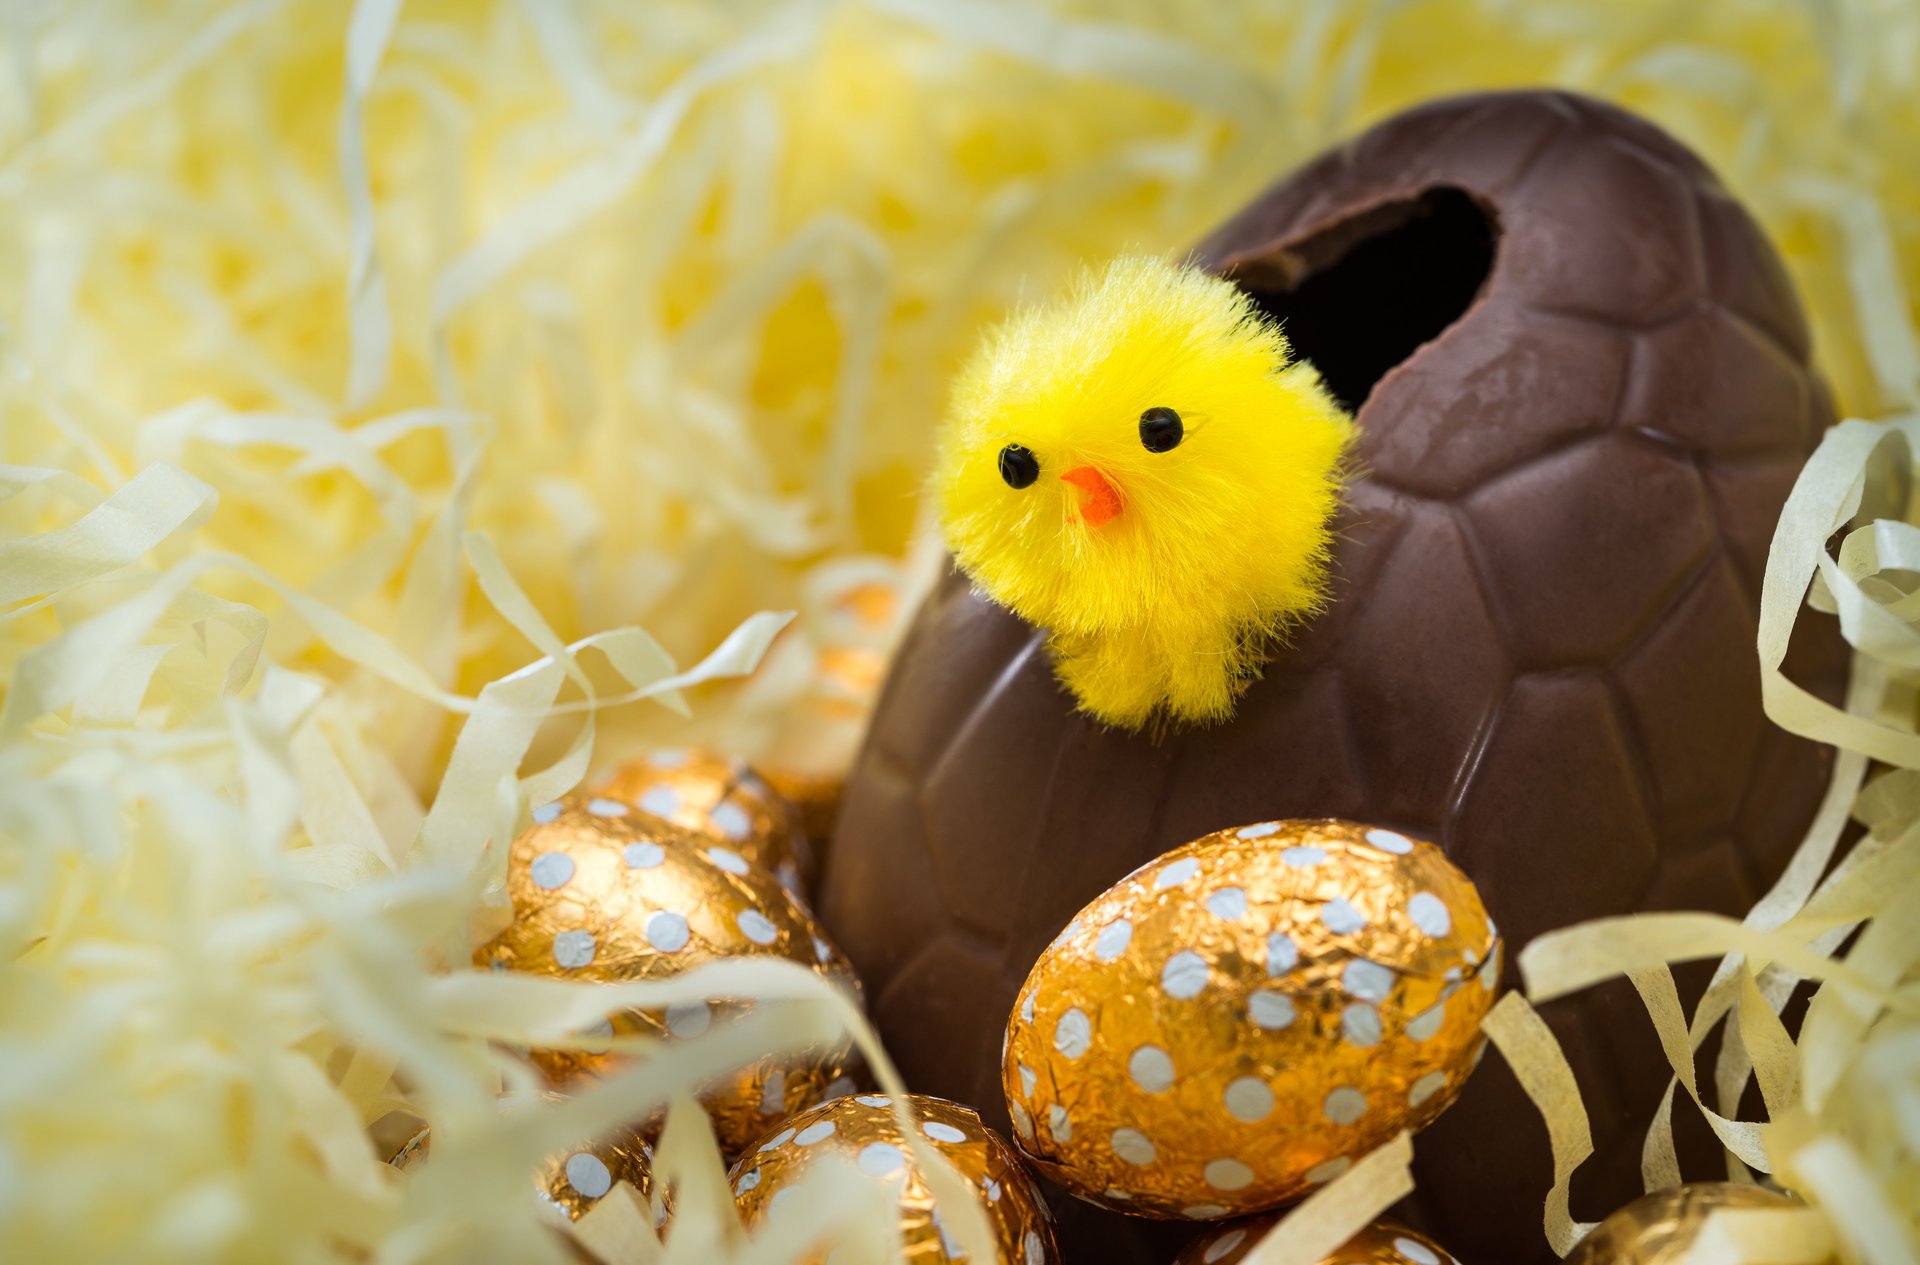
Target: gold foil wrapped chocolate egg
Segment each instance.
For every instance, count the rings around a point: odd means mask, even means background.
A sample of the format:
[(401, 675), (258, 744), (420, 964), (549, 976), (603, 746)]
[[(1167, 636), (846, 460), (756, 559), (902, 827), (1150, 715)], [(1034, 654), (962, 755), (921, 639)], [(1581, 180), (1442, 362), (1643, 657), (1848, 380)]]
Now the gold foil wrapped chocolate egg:
[(1645, 1195), (1611, 1214), (1573, 1248), (1564, 1265), (1679, 1265), (1711, 1214), (1722, 1209), (1793, 1209), (1802, 1205), (1788, 1194), (1747, 1183), (1699, 1182)]
[[(627, 1182), (652, 1209), (656, 1227), (666, 1221), (665, 1191), (656, 1199), (652, 1175), (653, 1153), (644, 1138), (635, 1130), (623, 1129), (547, 1158), (532, 1176), (533, 1186), (547, 1206), (576, 1221), (620, 1182)], [(421, 1129), (388, 1161), (396, 1168), (409, 1173), (428, 1161), (431, 1150), (431, 1130)]]
[[(1317, 1265), (1460, 1265), (1456, 1258), (1420, 1232), (1383, 1221), (1362, 1230), (1339, 1249), (1321, 1258)], [(1180, 1253), (1173, 1265), (1240, 1265), (1280, 1219), (1276, 1213), (1225, 1224), (1197, 1238)]]
[[(666, 979), (718, 958), (776, 956), (807, 965), (859, 996), (851, 967), (808, 912), (772, 875), (712, 835), (683, 829), (608, 796), (577, 796), (543, 806), (509, 851), (508, 886), (513, 905), (513, 923), (474, 953), (479, 966), (591, 981)], [(731, 1153), (789, 1114), (823, 1100), (849, 1067), (850, 1047), (845, 1041), (833, 1047), (771, 1054), (720, 1078), (700, 1094), (723, 1147)], [(618, 1012), (589, 1036), (637, 1034), (692, 1040), (744, 1004), (721, 1001)], [(542, 1049), (529, 1054), (556, 1087), (612, 1069), (618, 1057), (606, 1051)]]
[(1328, 1180), (1402, 1129), (1418, 1129), (1456, 1097), (1484, 1044), (1478, 1025), (1493, 1001), (1500, 970), (1499, 939), (1474, 888), (1434, 845), (1390, 831), (1342, 821), (1286, 821), (1219, 832), (1162, 855), (1090, 903), (1039, 958), (1018, 995), (1003, 1056), (1002, 1080), (1018, 1143), (1046, 1174), (1091, 1202), (1152, 1217), (1211, 1219), (1267, 1209)]
[(803, 901), (812, 873), (812, 855), (801, 813), (747, 764), (712, 752), (694, 749), (664, 749), (647, 753), (620, 766), (600, 788), (599, 795), (627, 802), (647, 813), (686, 828), (719, 836), (728, 847), (774, 874)]
[[(892, 1099), (882, 1094), (840, 1097), (799, 1114), (753, 1146), (737, 1163), (729, 1176), (743, 1224), (752, 1232), (807, 1168), (831, 1155), (841, 1157), (875, 1180), (890, 1184), (897, 1192), (903, 1253), (910, 1265), (940, 1265), (965, 1259), (944, 1228), (938, 1207), (895, 1118)], [(974, 1186), (997, 1240), (1000, 1261), (1008, 1265), (1058, 1265), (1051, 1213), (1035, 1182), (1009, 1145), (983, 1123), (973, 1110), (946, 1100), (920, 1095), (906, 1096), (921, 1134)], [(808, 1261), (826, 1261), (824, 1249)]]

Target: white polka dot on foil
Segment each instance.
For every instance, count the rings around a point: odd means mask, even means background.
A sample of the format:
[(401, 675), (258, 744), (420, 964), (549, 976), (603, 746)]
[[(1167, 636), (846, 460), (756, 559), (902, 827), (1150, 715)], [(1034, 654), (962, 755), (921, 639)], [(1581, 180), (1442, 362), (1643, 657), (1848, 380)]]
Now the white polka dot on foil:
[(1056, 1104), (1049, 1107), (1048, 1118), (1048, 1126), (1050, 1134), (1056, 1141), (1064, 1143), (1071, 1140), (1072, 1130), (1069, 1114), (1063, 1106)]
[(1174, 1067), (1168, 1052), (1158, 1046), (1144, 1045), (1135, 1050), (1129, 1060), (1129, 1074), (1134, 1083), (1148, 1093), (1161, 1093), (1172, 1086), (1174, 1078)]
[(1322, 1184), (1330, 1181), (1344, 1173), (1353, 1163), (1349, 1157), (1341, 1156), (1324, 1162), (1308, 1170), (1305, 1177), (1308, 1182), (1314, 1184)]
[(1451, 931), (1451, 916), (1444, 902), (1430, 892), (1421, 891), (1415, 893), (1408, 901), (1408, 913), (1415, 925), (1428, 935), (1437, 938), (1445, 936)]
[(1268, 837), (1279, 832), (1280, 828), (1278, 824), (1273, 822), (1266, 822), (1240, 828), (1236, 833), (1237, 838), (1248, 840), (1254, 840)]
[(834, 1122), (822, 1120), (809, 1125), (799, 1131), (793, 1138), (797, 1146), (811, 1146), (833, 1135), (837, 1131)]
[(1316, 866), (1325, 860), (1327, 855), (1324, 849), (1313, 846), (1302, 845), (1290, 847), (1282, 851), (1281, 859), (1284, 864), (1292, 868), (1310, 868)]
[(706, 855), (716, 866), (725, 871), (737, 875), (746, 875), (750, 868), (747, 861), (738, 853), (726, 848), (714, 847), (706, 849)]
[(876, 1108), (890, 1108), (892, 1099), (886, 1095), (862, 1095), (857, 1097), (855, 1101), (866, 1106)]
[(858, 1167), (870, 1175), (884, 1178), (903, 1169), (905, 1165), (905, 1154), (895, 1145), (883, 1142), (875, 1142), (863, 1147), (857, 1158)]
[(1021, 1063), (1017, 1068), (1017, 1075), (1024, 1095), (1032, 1097), (1037, 1086), (1037, 1075), (1029, 1068)]
[(1223, 1093), (1223, 1101), (1229, 1114), (1242, 1122), (1253, 1123), (1263, 1119), (1271, 1113), (1275, 1104), (1274, 1096), (1268, 1085), (1258, 1077), (1241, 1077), (1230, 1082)]
[(1035, 993), (1029, 992), (1022, 1000), (1020, 1010), (1021, 1019), (1029, 1024), (1035, 1021)]
[(1225, 1216), (1228, 1210), (1223, 1206), (1212, 1204), (1198, 1204), (1182, 1208), (1182, 1215), (1192, 1220), (1211, 1220)]
[(557, 964), (566, 969), (578, 969), (589, 965), (594, 959), (597, 948), (596, 940), (592, 933), (582, 930), (572, 930), (559, 933), (553, 938), (552, 953)]
[(1347, 1006), (1342, 1013), (1342, 1034), (1346, 1041), (1357, 1047), (1370, 1047), (1378, 1044), (1382, 1035), (1382, 1026), (1379, 1013), (1370, 1003), (1356, 1002)]
[(1208, 896), (1206, 906), (1210, 912), (1219, 918), (1230, 921), (1239, 919), (1247, 912), (1248, 900), (1245, 890), (1237, 886), (1218, 889)]
[(771, 945), (778, 939), (778, 930), (775, 925), (757, 910), (748, 909), (740, 912), (736, 917), (736, 924), (744, 935), (754, 943), (762, 945)]
[(646, 760), (652, 767), (667, 770), (684, 767), (690, 762), (690, 753), (683, 749), (663, 749), (649, 753)]
[(984, 1187), (989, 1203), (998, 1202), (1003, 1193), (1001, 1185), (991, 1178), (986, 1178)]
[(1321, 920), (1328, 930), (1336, 934), (1352, 934), (1362, 929), (1367, 925), (1365, 917), (1344, 897), (1337, 897), (1322, 907)]
[(1340, 1126), (1352, 1125), (1364, 1115), (1368, 1106), (1366, 1096), (1357, 1089), (1342, 1086), (1328, 1093), (1323, 1103), (1324, 1114), (1331, 1123)]
[(757, 1187), (760, 1182), (762, 1174), (760, 1168), (755, 1168), (742, 1176), (735, 1188), (736, 1194), (744, 1194)]
[(817, 961), (821, 963), (827, 963), (832, 958), (832, 950), (819, 936), (815, 935), (811, 938)]
[(1252, 1183), (1255, 1174), (1251, 1168), (1236, 1159), (1221, 1158), (1210, 1161), (1202, 1172), (1208, 1184), (1218, 1189), (1232, 1191), (1243, 1189)]
[(699, 1001), (670, 1005), (666, 1012), (666, 1024), (672, 1036), (683, 1039), (692, 1039), (705, 1033), (711, 1025), (711, 1010), (707, 1003)]
[(1221, 1259), (1230, 1254), (1246, 1240), (1247, 1232), (1243, 1229), (1236, 1228), (1229, 1231), (1214, 1241), (1206, 1248), (1202, 1258), (1204, 1265), (1216, 1265)]
[(857, 1086), (854, 1080), (850, 1076), (842, 1075), (829, 1082), (822, 1091), (821, 1102), (830, 1101), (851, 1094)]
[(611, 818), (624, 817), (631, 811), (629, 805), (621, 801), (603, 797), (595, 797), (590, 800), (587, 806), (588, 810), (592, 815)]
[(1394, 980), (1394, 972), (1387, 966), (1365, 959), (1354, 959), (1347, 964), (1342, 973), (1342, 986), (1349, 995), (1369, 1001), (1378, 1002), (1384, 1001), (1391, 992)]
[(1091, 1023), (1086, 1013), (1076, 1007), (1064, 1013), (1056, 1024), (1054, 1040), (1055, 1048), (1069, 1059), (1078, 1059), (1086, 1053), (1091, 1044)]
[(739, 805), (731, 802), (722, 802), (714, 807), (710, 814), (711, 823), (729, 838), (737, 840), (746, 838), (752, 833), (752, 822), (749, 813)]
[(1151, 1140), (1138, 1130), (1127, 1128), (1115, 1129), (1110, 1138), (1110, 1147), (1115, 1155), (1128, 1164), (1142, 1166), (1153, 1163), (1157, 1157), (1157, 1152)]
[(1407, 1024), (1406, 1033), (1416, 1041), (1426, 1041), (1438, 1032), (1444, 1018), (1444, 1005), (1435, 1005), (1417, 1016)]
[(665, 855), (664, 850), (657, 844), (650, 842), (637, 842), (626, 845), (623, 852), (623, 858), (627, 867), (633, 869), (645, 869), (657, 867), (664, 861)]
[(1044, 1246), (1036, 1233), (1029, 1231), (1024, 1234), (1022, 1245), (1022, 1253), (1024, 1260), (1024, 1265), (1044, 1265), (1045, 1253)]
[(680, 810), (681, 798), (676, 788), (665, 786), (656, 786), (647, 789), (639, 798), (638, 805), (643, 811), (658, 817), (670, 818)]
[(1440, 1265), (1439, 1257), (1431, 1250), (1424, 1245), (1406, 1237), (1396, 1237), (1393, 1241), (1393, 1248), (1414, 1265)]
[(758, 1153), (766, 1153), (780, 1148), (796, 1137), (796, 1129), (788, 1126), (758, 1147)]
[(1077, 916), (1056, 936), (1050, 947), (1057, 947), (1078, 935), (1082, 929), (1082, 924)]
[(1196, 996), (1205, 989), (1209, 976), (1209, 968), (1205, 959), (1191, 950), (1183, 950), (1169, 957), (1162, 971), (1161, 984), (1168, 996), (1177, 999), (1187, 999)]
[(1266, 969), (1269, 976), (1278, 976), (1292, 970), (1299, 958), (1298, 948), (1294, 941), (1284, 932), (1276, 931), (1269, 934), (1266, 944)]
[(565, 1161), (564, 1169), (568, 1184), (581, 1195), (591, 1199), (602, 1198), (612, 1187), (612, 1176), (606, 1164), (596, 1156), (588, 1153), (576, 1153)]
[(667, 953), (676, 952), (685, 947), (691, 937), (686, 917), (674, 911), (662, 910), (649, 915), (643, 929), (649, 945), (657, 951)]
[(1169, 864), (1156, 875), (1154, 885), (1156, 889), (1162, 890), (1181, 885), (1190, 880), (1198, 872), (1199, 862), (1195, 858), (1187, 857)]
[(1034, 1137), (1033, 1125), (1030, 1116), (1023, 1106), (1015, 1101), (1008, 1104), (1010, 1117), (1017, 1134), (1031, 1143)]
[(1368, 842), (1379, 849), (1398, 855), (1405, 855), (1412, 850), (1413, 844), (1406, 836), (1390, 830), (1375, 828), (1367, 831), (1365, 837)]
[(1103, 1193), (1103, 1197), (1109, 1200), (1121, 1202), (1132, 1202), (1132, 1194), (1116, 1186), (1109, 1186)]
[(1447, 1080), (1446, 1073), (1436, 1071), (1428, 1073), (1415, 1081), (1409, 1090), (1408, 1097), (1409, 1105), (1417, 1108), (1445, 1087)]
[(573, 860), (568, 854), (560, 852), (545, 852), (534, 858), (529, 867), (529, 876), (534, 885), (545, 890), (552, 890), (562, 887), (573, 877), (576, 868)]
[(539, 806), (532, 810), (531, 817), (534, 823), (545, 824), (552, 822), (559, 816), (563, 809), (563, 804), (558, 801), (554, 801)]
[(1106, 924), (1097, 935), (1094, 944), (1094, 956), (1102, 962), (1111, 962), (1120, 956), (1130, 944), (1133, 928), (1129, 919), (1119, 918)]
[(922, 1132), (931, 1139), (950, 1144), (957, 1144), (966, 1141), (966, 1134), (955, 1127), (940, 1121), (927, 1121), (922, 1123)]
[(1248, 1001), (1249, 1016), (1258, 1027), (1268, 1030), (1278, 1030), (1288, 1028), (1294, 1022), (1296, 1015), (1295, 1007), (1290, 997), (1285, 994), (1269, 990), (1258, 990), (1250, 995)]
[[(779, 1115), (785, 1110), (785, 1073), (776, 1069), (768, 1077), (763, 1085), (759, 1110), (762, 1115)], [(671, 1027), (671, 1015), (668, 1023)]]

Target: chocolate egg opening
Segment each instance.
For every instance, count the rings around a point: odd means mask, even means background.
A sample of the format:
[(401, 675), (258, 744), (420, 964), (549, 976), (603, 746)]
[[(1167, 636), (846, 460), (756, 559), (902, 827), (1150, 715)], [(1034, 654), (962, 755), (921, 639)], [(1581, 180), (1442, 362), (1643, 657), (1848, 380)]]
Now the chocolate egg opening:
[(1280, 252), (1228, 258), (1219, 271), (1254, 297), (1261, 309), (1281, 322), (1295, 353), (1315, 366), (1333, 395), (1350, 411), (1357, 411), (1385, 375), (1459, 319), (1480, 294), (1492, 273), (1499, 232), (1492, 211), (1459, 186), (1437, 185), (1345, 215)]

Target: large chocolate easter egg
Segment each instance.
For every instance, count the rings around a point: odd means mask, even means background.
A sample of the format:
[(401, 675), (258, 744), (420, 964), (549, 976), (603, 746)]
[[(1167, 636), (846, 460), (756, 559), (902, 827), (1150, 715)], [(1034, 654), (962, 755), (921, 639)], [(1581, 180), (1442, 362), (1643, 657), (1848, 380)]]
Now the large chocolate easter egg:
[[(1245, 821), (1340, 815), (1436, 840), (1477, 885), (1514, 951), (1542, 931), (1605, 915), (1681, 907), (1743, 913), (1777, 873), (1809, 821), (1829, 774), (1829, 753), (1772, 727), (1762, 712), (1754, 633), (1763, 562), (1783, 499), (1833, 411), (1809, 364), (1809, 336), (1783, 268), (1754, 222), (1693, 154), (1646, 122), (1598, 102), (1550, 92), (1449, 99), (1393, 118), (1268, 191), (1201, 246), (1201, 260), (1254, 292), (1357, 415), (1360, 469), (1336, 529), (1332, 605), (1272, 658), (1227, 724), (1160, 735), (1102, 729), (1056, 686), (1039, 633), (950, 574), (926, 600), (900, 651), (848, 789), (820, 902), (827, 922), (869, 984), (877, 1024), (913, 1089), (994, 1107), (1001, 1026), (1027, 970), (1078, 908), (1138, 865), (1186, 840)], [(1504, 1065), (1490, 1058), (1450, 1113), (1421, 1136), (1409, 1215), (1470, 1259), (1550, 1261), (1540, 1217), (1551, 1166), (1543, 1127)], [(1638, 1194), (1640, 1139), (1670, 1073), (1631, 989), (1612, 984), (1545, 1008), (1588, 1098), (1597, 1152), (1574, 1186), (1575, 1213), (1595, 1217)], [(1069, 1258), (1154, 1261), (1135, 1222), (1083, 1208), (1061, 1243)], [(1828, 620), (1817, 616), (1787, 664), (1798, 681), (1837, 697), (1845, 649)]]

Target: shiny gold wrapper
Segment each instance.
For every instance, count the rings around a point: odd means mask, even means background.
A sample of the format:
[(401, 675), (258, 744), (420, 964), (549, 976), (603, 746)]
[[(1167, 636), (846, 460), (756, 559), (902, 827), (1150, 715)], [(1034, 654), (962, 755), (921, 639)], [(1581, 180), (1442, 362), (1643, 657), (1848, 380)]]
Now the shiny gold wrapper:
[(890, 650), (901, 629), (903, 606), (897, 577), (855, 583), (826, 603), (807, 624), (815, 639), (807, 650), (814, 687), (791, 705), (757, 765), (768, 781), (799, 810), (817, 859), (824, 859), (846, 778), (887, 671)]
[[(1362, 1230), (1339, 1249), (1321, 1259), (1318, 1265), (1460, 1265), (1456, 1258), (1420, 1232), (1389, 1222), (1379, 1222)], [(1195, 1239), (1178, 1256), (1173, 1265), (1237, 1265), (1248, 1257), (1279, 1219), (1276, 1213), (1224, 1225)]]
[[(644, 1138), (635, 1130), (624, 1128), (595, 1141), (549, 1157), (532, 1176), (532, 1185), (546, 1204), (570, 1220), (577, 1220), (620, 1182), (628, 1182), (652, 1209), (655, 1227), (665, 1224), (668, 1214), (665, 1191), (655, 1195), (652, 1173), (653, 1153)], [(403, 1172), (411, 1172), (428, 1161), (431, 1150), (431, 1130), (421, 1129), (388, 1161)]]
[(1493, 1002), (1500, 971), (1500, 940), (1472, 884), (1434, 845), (1387, 830), (1341, 821), (1287, 821), (1219, 832), (1158, 857), (1088, 905), (1039, 959), (1020, 991), (1008, 1031), (1001, 1076), (1018, 1143), (1046, 1174), (1093, 1203), (1148, 1216), (1211, 1219), (1264, 1210), (1326, 1182), (1401, 1130), (1423, 1127), (1455, 1099), (1485, 1044), (1478, 1026)]
[(845, 785), (845, 772), (815, 773), (769, 768), (765, 776), (769, 784), (796, 809), (816, 855), (823, 856), (832, 832)]
[(598, 789), (601, 796), (626, 802), (651, 815), (691, 830), (717, 835), (738, 854), (775, 874), (788, 889), (805, 901), (813, 870), (812, 854), (801, 812), (752, 768), (727, 756), (696, 749), (665, 749), (647, 753), (621, 765)]
[[(622, 981), (670, 977), (717, 958), (776, 955), (810, 966), (858, 996), (859, 986), (850, 965), (807, 910), (772, 875), (712, 835), (683, 829), (608, 796), (576, 796), (536, 809), (533, 824), (512, 844), (507, 878), (515, 916), (507, 929), (475, 952), (475, 965), (583, 980)], [(772, 1124), (847, 1087), (851, 1048), (844, 1043), (829, 1048), (771, 1054), (708, 1085), (701, 1095), (723, 1149), (732, 1154)], [(743, 1004), (718, 1002), (616, 1012), (590, 1036), (645, 1034), (672, 1040), (695, 1039)], [(608, 1071), (619, 1058), (608, 1051), (543, 1049), (528, 1052), (556, 1088)]]
[[(743, 1223), (753, 1231), (795, 1180), (826, 1156), (841, 1156), (864, 1173), (897, 1188), (904, 1260), (911, 1265), (940, 1265), (965, 1259), (943, 1228), (939, 1210), (895, 1119), (892, 1099), (882, 1094), (836, 1098), (797, 1116), (757, 1144), (737, 1162), (729, 1177)], [(916, 1094), (907, 1098), (923, 1136), (977, 1188), (1004, 1265), (1059, 1265), (1051, 1214), (1039, 1188), (1011, 1147), (982, 1122), (975, 1111), (947, 1100)], [(809, 1265), (829, 1259), (825, 1244), (819, 1254), (805, 1258)]]
[(1721, 1209), (1797, 1209), (1804, 1205), (1787, 1194), (1748, 1183), (1699, 1182), (1649, 1194), (1612, 1213), (1574, 1247), (1564, 1265), (1680, 1265), (1710, 1214)]

